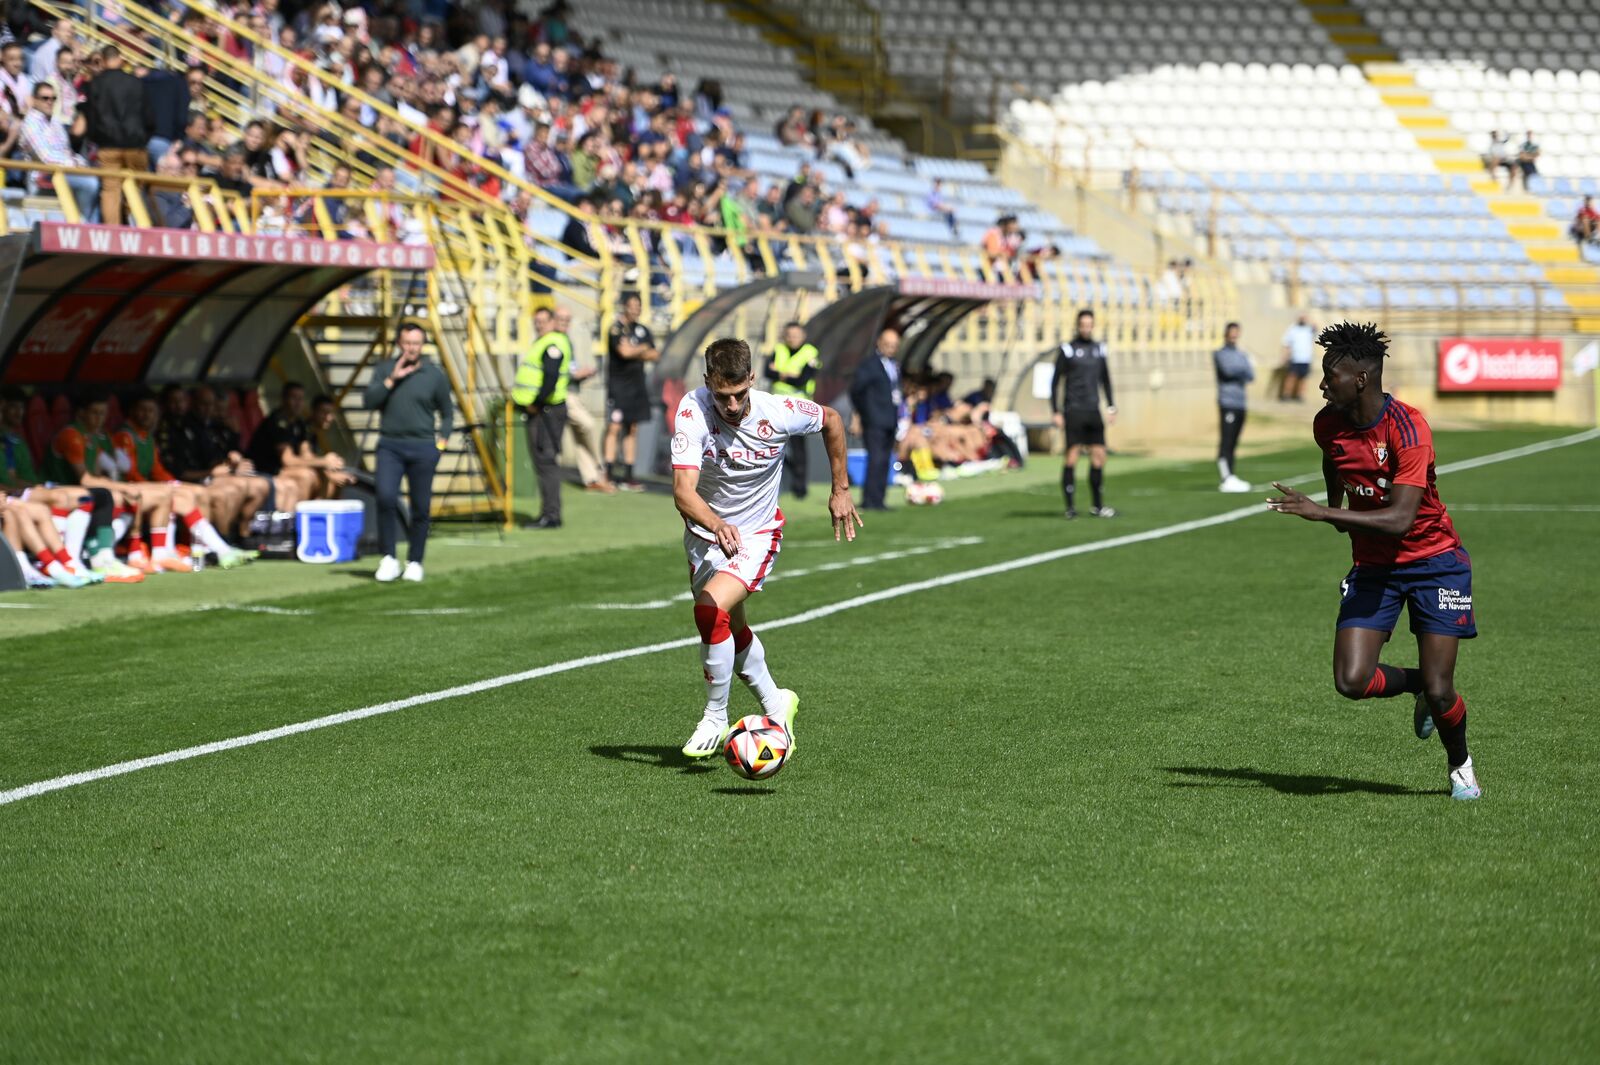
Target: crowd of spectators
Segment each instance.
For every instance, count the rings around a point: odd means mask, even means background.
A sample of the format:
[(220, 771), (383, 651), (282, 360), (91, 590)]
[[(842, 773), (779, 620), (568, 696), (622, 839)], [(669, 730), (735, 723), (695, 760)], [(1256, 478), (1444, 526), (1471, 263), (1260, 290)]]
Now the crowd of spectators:
[[(202, 82), (238, 88), (246, 78), (198, 47), (185, 57), (186, 73), (137, 66), (144, 34), (132, 23), (111, 26), (125, 46), (86, 47), (73, 22), (18, 27), (23, 37), (0, 48), (0, 153), (62, 165), (147, 169), (172, 178), (202, 177), (232, 192), (293, 187), (359, 188), (348, 169), (318, 167), (317, 146), (339, 139), (376, 175), (370, 187), (403, 192), (422, 188), (432, 167), (456, 178), (441, 195), (475, 195), (504, 202), (525, 219), (545, 206), (500, 176), (504, 171), (582, 209), (586, 220), (563, 241), (580, 253), (594, 254), (600, 244), (628, 261), (635, 253), (612, 220), (624, 218), (726, 230), (712, 251), (756, 258), (755, 238), (762, 234), (828, 234), (847, 242), (847, 255), (864, 263), (888, 232), (874, 201), (854, 206), (808, 162), (789, 180), (764, 183), (749, 169), (744, 138), (714, 78), (685, 87), (670, 73), (648, 81), (623, 68), (574, 30), (562, 0), (527, 19), (506, 2), (441, 8), (442, 19), (418, 18), (412, 6), (389, 1), (360, 6), (257, 0), (218, 3), (217, 12), (252, 31), (238, 34), (202, 10), (173, 4), (166, 12), (182, 29), (276, 84), (280, 92), (257, 95), (257, 118), (238, 129), (207, 108)], [(854, 176), (873, 165), (872, 154), (851, 117), (795, 108), (774, 129), (781, 142), (805, 147)], [(84, 218), (123, 221), (120, 185), (77, 174), (69, 180)], [(152, 210), (161, 224), (181, 228), (195, 224), (185, 188), (158, 188)], [(310, 201), (270, 206), (261, 228), (311, 223)], [(365, 236), (359, 213), (335, 196), (324, 200), (341, 236)], [(370, 140), (346, 137), (317, 116), (331, 110), (367, 131)], [(252, 36), (271, 41), (301, 62), (255, 44)], [(367, 97), (388, 106), (403, 122), (367, 102)], [(335, 86), (309, 74), (303, 64), (320, 70)], [(49, 176), (36, 172), (31, 178), (42, 189)], [(452, 146), (421, 135), (426, 127)]]

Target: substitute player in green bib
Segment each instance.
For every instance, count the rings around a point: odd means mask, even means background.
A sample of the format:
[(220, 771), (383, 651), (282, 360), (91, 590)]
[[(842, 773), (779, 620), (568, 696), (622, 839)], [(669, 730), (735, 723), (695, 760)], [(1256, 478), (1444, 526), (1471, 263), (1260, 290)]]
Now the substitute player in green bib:
[[(768, 376), (772, 382), (772, 394), (781, 397), (801, 397), (809, 400), (814, 398), (820, 358), (819, 350), (808, 342), (803, 326), (797, 321), (791, 321), (784, 327), (783, 340), (775, 345), (767, 366)], [(784, 450), (784, 465), (791, 491), (797, 499), (804, 499), (807, 493), (807, 454), (805, 441), (801, 440)]]

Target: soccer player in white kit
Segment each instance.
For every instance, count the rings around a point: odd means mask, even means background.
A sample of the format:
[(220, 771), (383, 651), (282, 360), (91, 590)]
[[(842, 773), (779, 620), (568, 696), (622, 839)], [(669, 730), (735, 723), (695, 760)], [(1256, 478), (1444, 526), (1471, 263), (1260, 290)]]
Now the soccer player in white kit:
[(687, 394), (677, 408), (671, 445), (675, 503), (687, 526), (684, 539), (707, 694), (703, 717), (682, 751), (692, 759), (717, 754), (729, 730), (728, 705), (732, 678), (736, 672), (760, 701), (763, 713), (785, 725), (793, 751), (797, 694), (777, 687), (766, 664), (763, 644), (746, 622), (744, 600), (761, 588), (779, 551), (785, 518), (778, 504), (784, 449), (791, 439), (804, 447), (804, 435), (821, 431), (831, 467), (832, 487), (828, 501), (835, 537), (853, 541), (861, 523), (849, 491), (845, 431), (838, 412), (800, 397), (781, 397), (755, 389), (750, 348), (745, 341), (723, 337), (706, 347), (705, 385)]

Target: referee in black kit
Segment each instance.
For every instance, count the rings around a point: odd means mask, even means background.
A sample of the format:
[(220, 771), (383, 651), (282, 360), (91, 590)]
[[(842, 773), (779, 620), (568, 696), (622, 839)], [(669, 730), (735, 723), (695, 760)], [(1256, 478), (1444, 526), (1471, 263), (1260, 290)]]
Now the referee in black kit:
[(1103, 504), (1103, 484), (1106, 455), (1105, 421), (1101, 414), (1099, 392), (1103, 388), (1106, 402), (1105, 415), (1114, 425), (1116, 412), (1104, 344), (1093, 339), (1094, 315), (1090, 309), (1079, 310), (1076, 320), (1076, 336), (1057, 350), (1051, 389), (1051, 407), (1055, 425), (1064, 430), (1066, 446), (1062, 480), (1066, 519), (1075, 519), (1076, 467), (1081, 449), (1087, 445), (1090, 455), (1090, 484), (1093, 500), (1092, 515), (1109, 519), (1117, 514), (1115, 509)]

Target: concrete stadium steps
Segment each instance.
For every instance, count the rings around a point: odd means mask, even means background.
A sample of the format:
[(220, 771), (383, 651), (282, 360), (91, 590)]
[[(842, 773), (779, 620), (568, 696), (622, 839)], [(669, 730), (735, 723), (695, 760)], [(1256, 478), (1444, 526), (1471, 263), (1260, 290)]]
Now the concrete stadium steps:
[[(1573, 312), (1600, 309), (1600, 269), (1587, 265), (1561, 225), (1548, 219), (1544, 202), (1524, 190), (1519, 193), (1505, 189), (1494, 176), (1485, 174), (1481, 156), (1468, 148), (1468, 137), (1454, 127), (1448, 115), (1436, 106), (1432, 93), (1419, 85), (1415, 70), (1399, 59), (1399, 53), (1383, 45), (1381, 33), (1368, 27), (1363, 10), (1351, 3), (1303, 0), (1332, 42), (1342, 48), (1351, 62), (1360, 66), (1386, 106), (1394, 112), (1402, 127), (1411, 132), (1419, 148), (1430, 156), (1440, 173), (1447, 175), (1472, 175), (1471, 189), (1485, 200), (1492, 215), (1505, 223), (1506, 231), (1522, 248), (1530, 262), (1545, 268), (1545, 275)], [(1574, 323), (1580, 332), (1600, 332), (1600, 318), (1579, 314)]]

